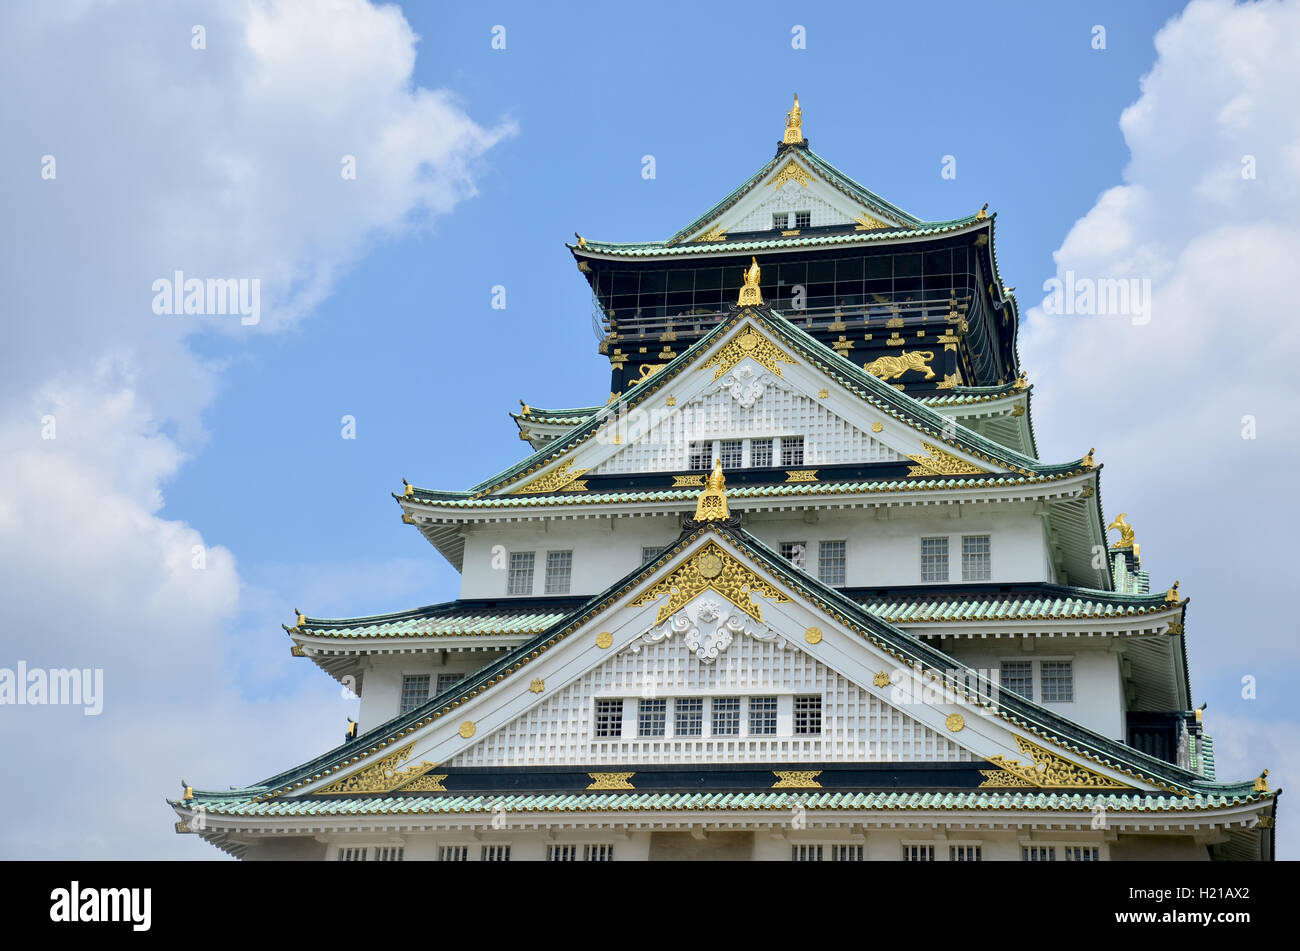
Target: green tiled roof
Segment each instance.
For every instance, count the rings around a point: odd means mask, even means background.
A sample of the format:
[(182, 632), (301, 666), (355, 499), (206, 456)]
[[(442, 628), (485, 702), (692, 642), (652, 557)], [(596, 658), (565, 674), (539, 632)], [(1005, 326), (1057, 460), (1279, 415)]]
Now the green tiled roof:
[(1099, 807), (1109, 812), (1194, 812), (1247, 803), (1265, 797), (1249, 795), (1149, 795), (1131, 796), (1082, 792), (999, 792), (983, 791), (901, 792), (787, 790), (754, 792), (552, 793), (504, 795), (473, 795), (455, 794), (315, 799), (278, 799), (255, 802), (248, 797), (229, 799), (198, 794), (190, 801), (168, 800), (173, 806), (201, 806), (207, 814), (250, 817), (421, 814), (472, 814), (546, 812), (717, 811), (786, 810), (796, 801), (808, 810), (898, 811), (951, 810), (1015, 810), (1093, 812)]
[(368, 638), (464, 636), (487, 635), (532, 635), (546, 630), (582, 603), (582, 599), (523, 599), (523, 604), (502, 604), (496, 601), (471, 600), (446, 602), (397, 613), (358, 618), (336, 619), (305, 618), (303, 626), (287, 630), (310, 636), (347, 639)]

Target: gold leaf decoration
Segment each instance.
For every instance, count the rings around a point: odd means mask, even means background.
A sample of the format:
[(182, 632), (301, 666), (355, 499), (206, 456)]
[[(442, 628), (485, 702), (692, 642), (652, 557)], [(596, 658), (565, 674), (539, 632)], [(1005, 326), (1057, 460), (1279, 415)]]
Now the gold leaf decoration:
[(722, 377), (744, 358), (749, 357), (778, 376), (783, 376), (781, 363), (796, 364), (794, 358), (756, 331), (752, 325), (746, 323), (732, 339), (704, 363), (700, 369), (715, 368), (713, 379)]
[(817, 475), (817, 469), (799, 469), (797, 470), (787, 470), (787, 483), (806, 482), (814, 482), (819, 481)]
[(720, 226), (716, 226), (692, 240), (696, 243), (714, 243), (726, 240), (727, 229)]
[(578, 478), (588, 472), (588, 468), (573, 469), (574, 464), (573, 460), (569, 460), (547, 473), (532, 480), (513, 490), (511, 494), (549, 493), (559, 491), (587, 491), (586, 481)]
[(778, 778), (771, 788), (822, 788), (822, 784), (817, 780), (823, 770), (781, 770), (772, 772)]
[(703, 487), (704, 483), (704, 475), (674, 475), (674, 480), (673, 487)]
[(589, 772), (588, 776), (593, 780), (586, 789), (593, 790), (635, 789), (630, 780), (636, 773), (629, 771), (627, 772)]
[(854, 231), (863, 231), (885, 229), (893, 227), (877, 218), (864, 212), (863, 214), (855, 219), (857, 223)]
[(810, 177), (801, 165), (791, 159), (779, 170), (769, 184), (778, 191), (789, 181), (796, 181), (805, 188), (809, 187)]
[(990, 757), (989, 761), (998, 769), (979, 771), (986, 777), (980, 788), (1017, 788), (1022, 787), (1045, 788), (1124, 789), (1133, 788), (1088, 768), (1069, 761), (1047, 749), (1020, 737), (1015, 737), (1021, 752), (1033, 760), (1032, 766), (997, 755)]
[(631, 602), (632, 606), (642, 606), (667, 594), (670, 598), (659, 608), (655, 623), (660, 624), (705, 590), (712, 590), (758, 621), (762, 621), (761, 607), (751, 596), (757, 593), (779, 604), (791, 600), (711, 540), (687, 561)]
[(336, 781), (317, 791), (316, 795), (339, 795), (363, 793), (389, 792), (401, 788), (435, 768), (438, 764), (426, 761), (406, 768), (399, 768), (410, 756), (415, 743), (410, 743), (366, 767)]
[[(897, 379), (909, 371), (916, 371), (925, 373), (924, 379), (933, 379), (935, 374), (929, 363), (934, 357), (933, 351), (904, 351), (896, 355), (885, 355), (864, 365), (863, 369), (868, 373), (882, 380)], [(887, 345), (902, 345), (903, 339), (895, 334), (886, 341)]]
[(909, 468), (909, 477), (928, 475), (944, 475), (985, 474), (985, 470), (954, 455), (928, 442), (921, 441), (928, 455), (910, 454), (906, 457), (918, 464)]

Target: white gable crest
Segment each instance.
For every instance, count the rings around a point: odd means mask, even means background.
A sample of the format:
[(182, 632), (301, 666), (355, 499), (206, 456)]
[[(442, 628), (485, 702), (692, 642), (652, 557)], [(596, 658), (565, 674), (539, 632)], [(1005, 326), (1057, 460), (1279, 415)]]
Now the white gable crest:
[(760, 641), (774, 641), (779, 649), (786, 645), (776, 632), (743, 612), (712, 598), (701, 598), (634, 639), (626, 648), (633, 653), (639, 653), (643, 646), (655, 644), (680, 635), (683, 644), (704, 664), (710, 664), (731, 645), (736, 636), (745, 635)]

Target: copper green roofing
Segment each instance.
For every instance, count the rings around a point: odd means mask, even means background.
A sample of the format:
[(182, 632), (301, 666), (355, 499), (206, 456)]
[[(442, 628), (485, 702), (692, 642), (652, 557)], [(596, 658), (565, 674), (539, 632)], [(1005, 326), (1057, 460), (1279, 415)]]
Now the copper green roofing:
[(546, 630), (583, 602), (581, 598), (556, 598), (552, 599), (519, 599), (524, 603), (512, 604), (483, 599), (446, 602), (396, 613), (366, 617), (338, 619), (304, 618), (303, 624), (286, 630), (309, 636), (347, 639), (364, 638), (431, 637), (499, 635), (531, 635)]
[(586, 812), (787, 810), (796, 802), (809, 810), (891, 811), (962, 810), (998, 811), (1017, 810), (1092, 813), (1099, 807), (1112, 813), (1197, 812), (1267, 800), (1272, 794), (1121, 795), (1083, 792), (969, 791), (905, 792), (864, 791), (766, 790), (753, 792), (548, 793), (503, 795), (460, 794), (282, 799), (255, 801), (247, 797), (226, 798), (219, 794), (196, 794), (192, 801), (169, 800), (170, 805), (191, 808), (199, 806), (209, 815), (254, 817), (459, 814)]

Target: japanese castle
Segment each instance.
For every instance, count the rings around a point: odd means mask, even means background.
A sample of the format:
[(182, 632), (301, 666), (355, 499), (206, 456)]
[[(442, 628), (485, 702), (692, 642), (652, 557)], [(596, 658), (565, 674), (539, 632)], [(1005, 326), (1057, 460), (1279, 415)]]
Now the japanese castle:
[(394, 498), (406, 523), (462, 574), (459, 600), (370, 617), (327, 619), (298, 614), (287, 630), (293, 652), (360, 694), (360, 716), (342, 745), (253, 785), (215, 792), (183, 786), (175, 827), (239, 858), (386, 861), (620, 860), (943, 861), (1272, 860), (1276, 798), (1266, 775), (1222, 782), (1189, 678), (1187, 603), (1168, 566), (1144, 566), (1126, 513), (1107, 520), (1094, 448), (1064, 462), (1039, 459), (1032, 423), (1032, 389), (1017, 356), (1018, 306), (997, 273), (994, 213), (923, 221), (864, 188), (810, 149), (796, 97), (774, 156), (722, 201), (663, 242), (627, 244), (580, 237), (568, 248), (591, 291), (611, 392), (578, 409), (522, 405), (511, 417), (530, 454), (465, 491), (405, 486)]

